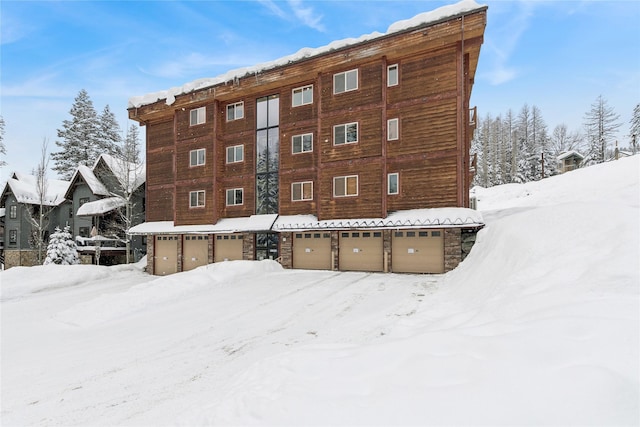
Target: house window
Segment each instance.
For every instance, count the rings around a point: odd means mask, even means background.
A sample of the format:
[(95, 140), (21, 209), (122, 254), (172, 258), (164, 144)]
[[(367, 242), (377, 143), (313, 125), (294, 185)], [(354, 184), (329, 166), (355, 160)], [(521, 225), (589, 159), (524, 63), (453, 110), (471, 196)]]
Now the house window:
[(85, 237), (88, 238), (89, 236), (89, 227), (79, 227), (79, 234), (81, 237)]
[(398, 64), (394, 64), (387, 67), (387, 86), (390, 86), (389, 87), (398, 85), (399, 80), (398, 79)]
[(356, 175), (348, 176), (334, 177), (333, 181), (334, 193), (334, 197), (357, 196), (358, 194), (358, 176)]
[(190, 166), (200, 166), (205, 164), (205, 157), (206, 149), (199, 149), (195, 150), (191, 150), (190, 153)]
[(205, 205), (205, 191), (203, 190), (200, 190), (196, 191), (191, 191), (190, 194), (190, 206), (191, 208), (196, 207), (204, 207)]
[(300, 182), (292, 183), (292, 201), (305, 201), (313, 199), (313, 182), (309, 181), (307, 182)]
[(358, 70), (357, 69), (335, 74), (334, 75), (334, 94), (337, 94), (358, 89)]
[(17, 230), (13, 229), (15, 230), (9, 230), (9, 243), (12, 244), (16, 244), (17, 242)]
[(245, 146), (241, 145), (237, 145), (235, 146), (227, 147), (226, 163), (231, 163), (242, 162), (244, 158), (243, 147)]
[(397, 173), (389, 173), (388, 175), (387, 190), (388, 194), (391, 195), (399, 194), (399, 174)]
[(309, 133), (310, 134), (296, 135), (292, 137), (292, 154), (300, 153), (309, 152), (313, 151), (313, 134)]
[(389, 119), (387, 123), (387, 139), (388, 141), (397, 140), (399, 139), (399, 120), (396, 118), (392, 119)]
[(227, 105), (227, 121), (231, 121), (240, 119), (244, 118), (244, 102), (239, 102), (233, 104)]
[(79, 206), (83, 206), (82, 205), (89, 202), (89, 198), (87, 197), (85, 198), (80, 198), (79, 201)]
[(199, 107), (201, 108), (194, 109), (190, 111), (190, 126), (198, 125), (201, 124), (205, 123), (206, 119), (206, 107)]
[(293, 89), (292, 94), (292, 106), (294, 107), (303, 105), (312, 104), (313, 102), (313, 85), (309, 85), (299, 88)]
[(238, 188), (234, 189), (227, 189), (226, 192), (226, 204), (227, 206), (231, 206), (242, 205), (243, 203), (243, 189), (241, 188)]
[(334, 126), (333, 130), (334, 138), (334, 145), (340, 145), (354, 143), (358, 143), (358, 123), (351, 123), (347, 124), (343, 124)]
[(17, 205), (11, 205), (10, 208), (10, 213), (9, 218), (12, 219), (16, 219), (17, 217)]

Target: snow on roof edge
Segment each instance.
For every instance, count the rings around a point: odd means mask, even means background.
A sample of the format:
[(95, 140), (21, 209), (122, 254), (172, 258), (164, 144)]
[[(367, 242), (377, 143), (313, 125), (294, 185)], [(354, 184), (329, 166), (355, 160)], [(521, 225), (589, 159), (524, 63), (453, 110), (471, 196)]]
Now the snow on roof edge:
[(486, 8), (486, 5), (480, 5), (474, 0), (463, 0), (457, 3), (440, 7), (431, 11), (421, 13), (409, 19), (398, 21), (390, 25), (385, 33), (375, 32), (363, 35), (357, 38), (348, 38), (331, 42), (327, 45), (316, 48), (303, 48), (293, 54), (271, 61), (252, 66), (235, 69), (213, 78), (201, 78), (180, 86), (139, 96), (134, 96), (129, 99), (128, 108), (138, 108), (145, 105), (149, 105), (164, 99), (166, 100), (166, 105), (172, 105), (175, 101), (176, 96), (186, 94), (198, 90), (218, 85), (239, 78), (265, 71), (350, 46), (372, 40), (427, 24), (434, 24), (446, 19), (476, 11)]

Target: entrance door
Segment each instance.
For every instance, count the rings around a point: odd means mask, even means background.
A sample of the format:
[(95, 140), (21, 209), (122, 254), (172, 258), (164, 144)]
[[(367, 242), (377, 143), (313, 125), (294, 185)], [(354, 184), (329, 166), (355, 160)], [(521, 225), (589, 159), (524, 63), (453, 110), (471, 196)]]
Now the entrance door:
[(218, 262), (234, 260), (243, 260), (243, 239), (241, 234), (215, 234), (214, 249), (214, 262)]
[(443, 230), (424, 230), (409, 230), (397, 231), (393, 233), (392, 242), (392, 272), (419, 273), (444, 273), (444, 234)]
[(339, 270), (366, 271), (383, 271), (384, 267), (383, 248), (383, 239), (381, 231), (351, 231), (340, 233), (339, 248)]
[(328, 232), (306, 232), (304, 233), (294, 233), (293, 238), (293, 268), (306, 269), (312, 269), (331, 270), (331, 234)]
[(208, 264), (208, 250), (209, 236), (205, 235), (185, 235), (183, 242), (183, 271), (187, 271)]
[(155, 236), (154, 274), (156, 275), (166, 275), (176, 273), (178, 264), (177, 254), (178, 244), (178, 236)]
[(256, 240), (255, 244), (256, 256), (256, 260), (261, 260), (268, 259), (277, 260), (279, 253), (279, 235), (276, 233), (256, 233)]

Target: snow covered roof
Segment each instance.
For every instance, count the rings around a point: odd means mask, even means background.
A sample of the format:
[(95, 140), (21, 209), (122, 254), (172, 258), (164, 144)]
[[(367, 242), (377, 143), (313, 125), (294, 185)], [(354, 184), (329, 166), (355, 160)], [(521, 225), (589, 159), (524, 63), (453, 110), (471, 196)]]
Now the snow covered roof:
[(121, 184), (125, 184), (124, 180), (128, 179), (129, 182), (127, 187), (128, 191), (133, 191), (146, 182), (146, 169), (144, 163), (137, 164), (135, 163), (122, 160), (108, 154), (101, 154), (95, 163), (93, 168), (94, 172), (100, 162), (103, 162), (112, 172)]
[(173, 221), (145, 222), (133, 227), (129, 230), (129, 234), (154, 234), (225, 233), (259, 231), (297, 231), (321, 229), (352, 229), (373, 228), (377, 229), (392, 228), (440, 228), (465, 226), (474, 227), (484, 226), (484, 221), (480, 212), (471, 209), (461, 208), (438, 208), (436, 209), (419, 209), (400, 211), (392, 213), (386, 218), (350, 219), (342, 219), (318, 221), (315, 215), (300, 215), (280, 216), (276, 214), (268, 215), (254, 215), (250, 217), (236, 218), (224, 218), (214, 224), (174, 226)]
[(415, 27), (438, 23), (445, 19), (477, 11), (486, 7), (480, 5), (473, 0), (464, 0), (454, 4), (441, 7), (432, 11), (421, 13), (410, 19), (399, 21), (390, 25), (385, 33), (375, 32), (355, 38), (351, 38), (335, 41), (325, 46), (316, 48), (304, 48), (293, 54), (273, 61), (260, 64), (254, 66), (236, 69), (216, 77), (199, 79), (186, 84), (182, 86), (130, 98), (128, 108), (136, 108), (153, 103), (166, 98), (166, 105), (173, 105), (176, 96), (192, 92), (201, 89), (225, 83), (248, 75), (252, 75), (337, 50), (383, 37), (395, 33), (401, 32)]
[(569, 157), (574, 156), (581, 158), (579, 159), (584, 159), (584, 156), (577, 152), (578, 151), (570, 150), (572, 151), (568, 151), (561, 154), (557, 157), (557, 160), (563, 160)]
[[(29, 204), (39, 204), (40, 200), (37, 189), (37, 177), (30, 175), (14, 172), (5, 185), (2, 193), (3, 197), (9, 191), (15, 196), (18, 203)], [(44, 197), (43, 204), (47, 206), (57, 206), (65, 201), (65, 194), (69, 186), (70, 182), (66, 181), (51, 179), (47, 179), (47, 184), (46, 193)]]
[[(88, 167), (84, 165), (79, 165), (74, 174), (71, 180), (71, 184), (67, 193), (70, 191), (73, 184), (80, 176), (85, 181), (91, 190), (94, 195), (106, 196), (110, 196), (110, 193), (102, 182), (97, 178), (92, 170)], [(71, 198), (73, 196), (66, 193), (67, 198)]]
[(101, 199), (91, 202), (84, 203), (82, 206), (80, 206), (77, 212), (77, 216), (89, 216), (102, 215), (113, 210), (125, 205), (125, 200), (119, 197), (110, 197)]

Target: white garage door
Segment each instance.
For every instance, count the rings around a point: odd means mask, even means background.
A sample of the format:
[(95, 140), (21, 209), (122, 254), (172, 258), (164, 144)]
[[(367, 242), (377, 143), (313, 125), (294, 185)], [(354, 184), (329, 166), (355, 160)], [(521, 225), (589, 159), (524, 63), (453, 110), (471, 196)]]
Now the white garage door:
[(243, 241), (242, 234), (215, 234), (214, 253), (214, 262), (218, 262), (230, 260), (243, 260)]
[(304, 233), (294, 233), (293, 238), (293, 267), (301, 269), (320, 269), (329, 270), (332, 268), (331, 263), (331, 234), (328, 232), (306, 232)]
[(187, 271), (208, 264), (208, 252), (209, 236), (205, 235), (185, 235), (183, 241), (183, 266), (182, 270)]
[(419, 230), (400, 230), (392, 233), (392, 272), (419, 273), (444, 273), (444, 234), (443, 230), (433, 230), (421, 229)]
[(165, 275), (172, 274), (177, 272), (178, 260), (177, 258), (178, 236), (156, 236), (155, 239), (154, 268), (155, 275)]

